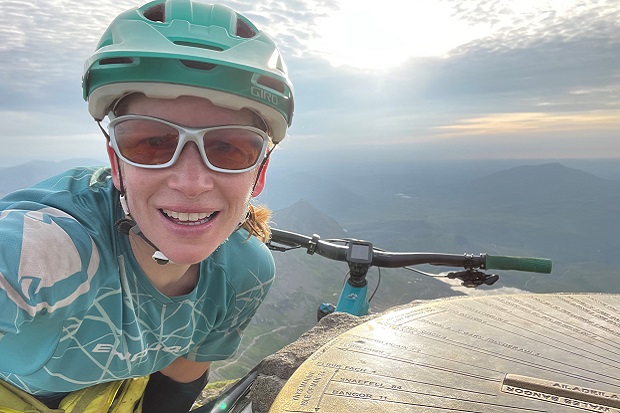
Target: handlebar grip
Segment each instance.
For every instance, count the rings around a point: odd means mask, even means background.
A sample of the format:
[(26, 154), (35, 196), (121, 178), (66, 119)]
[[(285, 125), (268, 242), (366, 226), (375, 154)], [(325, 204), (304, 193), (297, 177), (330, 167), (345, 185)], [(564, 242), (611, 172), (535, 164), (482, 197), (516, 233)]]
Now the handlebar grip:
[(551, 273), (552, 266), (552, 262), (550, 259), (542, 258), (516, 257), (486, 255), (486, 269), (513, 270), (529, 272), (543, 273), (547, 274)]

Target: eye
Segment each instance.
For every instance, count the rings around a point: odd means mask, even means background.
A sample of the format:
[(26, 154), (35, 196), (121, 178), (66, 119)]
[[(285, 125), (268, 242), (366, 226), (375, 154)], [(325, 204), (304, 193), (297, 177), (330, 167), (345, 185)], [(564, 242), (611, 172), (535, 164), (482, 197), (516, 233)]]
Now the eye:
[(172, 146), (176, 147), (178, 139), (176, 134), (166, 134), (166, 135), (147, 137), (143, 139), (143, 143), (152, 147), (159, 147), (157, 148)]
[(222, 141), (218, 141), (213, 143), (213, 149), (223, 153), (227, 153), (233, 151), (234, 149), (233, 145), (227, 142)]

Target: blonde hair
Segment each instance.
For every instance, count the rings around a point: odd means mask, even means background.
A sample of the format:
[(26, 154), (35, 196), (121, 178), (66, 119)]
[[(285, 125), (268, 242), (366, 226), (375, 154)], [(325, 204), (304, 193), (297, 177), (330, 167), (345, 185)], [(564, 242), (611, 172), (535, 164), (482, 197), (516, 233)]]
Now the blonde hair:
[(263, 206), (255, 206), (250, 204), (246, 220), (243, 222), (242, 227), (248, 231), (250, 236), (255, 236), (263, 242), (265, 243), (271, 238), (271, 232), (268, 223), (272, 212), (267, 208)]

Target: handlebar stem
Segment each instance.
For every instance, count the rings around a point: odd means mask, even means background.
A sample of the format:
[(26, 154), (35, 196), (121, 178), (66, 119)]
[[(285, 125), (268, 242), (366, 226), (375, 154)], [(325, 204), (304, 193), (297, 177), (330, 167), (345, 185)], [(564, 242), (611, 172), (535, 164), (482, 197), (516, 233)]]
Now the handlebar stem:
[(367, 280), (365, 274), (362, 276), (355, 276), (351, 274), (348, 278), (347, 281), (348, 284), (354, 287), (361, 288), (366, 286), (367, 284)]
[(370, 266), (368, 265), (348, 262), (351, 277), (356, 277), (365, 278), (367, 273)]

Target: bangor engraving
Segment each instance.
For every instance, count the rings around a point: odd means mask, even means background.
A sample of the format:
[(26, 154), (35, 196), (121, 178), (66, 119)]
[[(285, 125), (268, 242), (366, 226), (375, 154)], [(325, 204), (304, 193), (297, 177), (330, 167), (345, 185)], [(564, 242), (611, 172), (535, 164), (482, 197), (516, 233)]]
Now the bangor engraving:
[(577, 413), (582, 412), (620, 413), (620, 368), (619, 319), (611, 310), (620, 307), (620, 295), (596, 294), (592, 300), (588, 294), (539, 295), (514, 295), (451, 299), (371, 320), (343, 334), (312, 355), (291, 378), (274, 403), (270, 413), (297, 412), (311, 413), (340, 412), (397, 413), (443, 411), (462, 411), (482, 413), (515, 412)]

